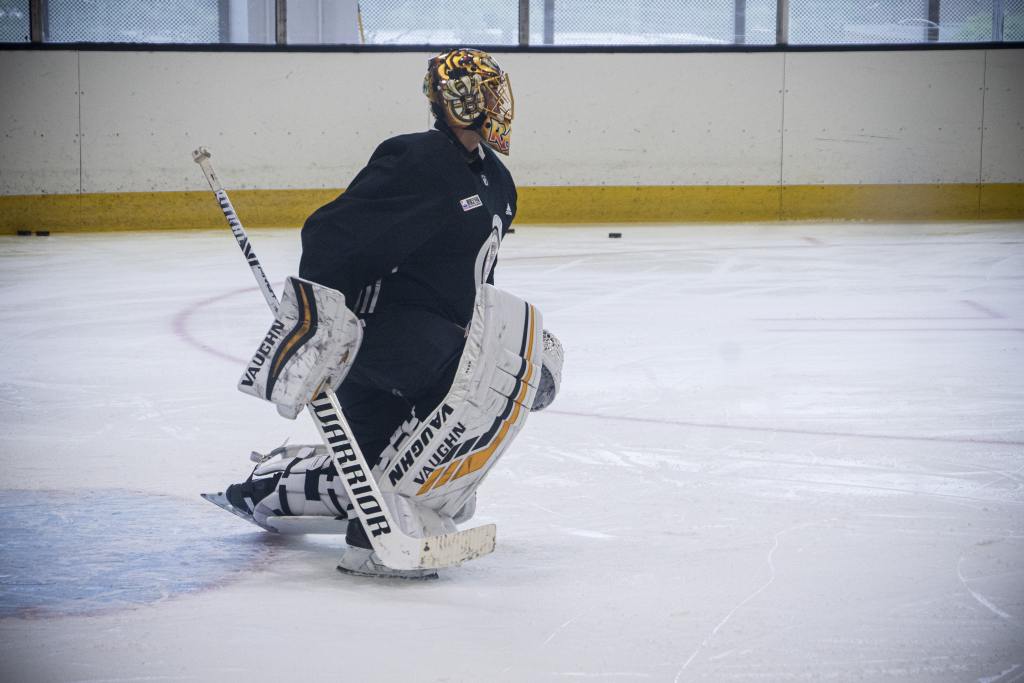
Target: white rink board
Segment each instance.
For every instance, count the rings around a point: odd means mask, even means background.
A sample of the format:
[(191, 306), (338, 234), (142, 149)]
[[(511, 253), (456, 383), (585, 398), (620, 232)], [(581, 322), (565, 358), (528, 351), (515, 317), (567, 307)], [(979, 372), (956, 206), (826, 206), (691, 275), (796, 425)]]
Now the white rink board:
[[(78, 100), (78, 54), (74, 52), (56, 52), (0, 51), (0, 195), (59, 193), (77, 193), (80, 188), (80, 170)], [(121, 174), (127, 170), (122, 165)]]
[[(128, 59), (118, 53), (83, 53), (83, 124), (86, 129), (84, 191), (150, 191), (200, 188), (180, 151), (185, 147), (208, 144), (223, 161), (224, 175), (241, 180), (238, 189), (293, 189), (335, 187), (347, 184), (382, 138), (428, 127), (427, 102), (419, 90), (429, 53), (365, 54), (207, 54), (135, 53)], [(497, 55), (513, 76), (517, 110), (509, 168), (531, 185), (730, 184), (777, 184), (780, 118), (764, 117), (764, 110), (781, 112), (781, 55), (662, 55), (657, 68), (651, 71), (649, 55), (561, 55), (553, 62), (550, 55)], [(125, 175), (120, 160), (127, 157), (139, 160), (135, 173)], [(595, 88), (592, 74), (605, 74), (605, 87)], [(721, 109), (708, 107), (707, 102), (721, 103)]]
[[(517, 107), (510, 167), (521, 185), (729, 185), (1019, 182), (1024, 176), (1024, 101), (1018, 81), (1024, 50), (710, 54), (580, 54), (496, 53), (512, 75)], [(190, 166), (189, 151), (203, 143), (217, 153), (218, 167), (238, 189), (312, 189), (345, 187), (381, 139), (427, 128), (430, 115), (420, 89), (428, 53), (0, 52), (6, 98), (0, 121), (0, 194), (202, 190), (202, 181)], [(990, 68), (983, 151), (981, 135), (986, 58)], [(83, 148), (77, 151), (80, 105)], [(75, 95), (79, 58), (82, 96)]]
[(984, 126), (984, 146), (982, 158), (982, 182), (1001, 183), (1024, 183), (1024, 50), (990, 51), (987, 60), (985, 117)]
[(516, 96), (516, 118), (509, 166), (519, 181), (531, 185), (769, 185), (778, 184), (782, 90), (782, 54), (689, 54), (498, 54), (511, 75)]
[(982, 97), (985, 51), (938, 52), (792, 53), (787, 55), (786, 78), (785, 142), (782, 184), (939, 183), (978, 183), (981, 137)]
[(83, 192), (126, 192), (205, 189), (205, 183), (191, 159), (190, 152), (199, 145), (207, 145), (216, 156), (217, 171), (232, 179), (234, 189), (298, 189), (342, 187), (348, 183), (384, 137), (425, 128), (427, 120), (425, 100), (419, 91), (427, 56), (414, 54), (128, 53), (82, 52), (84, 155)]

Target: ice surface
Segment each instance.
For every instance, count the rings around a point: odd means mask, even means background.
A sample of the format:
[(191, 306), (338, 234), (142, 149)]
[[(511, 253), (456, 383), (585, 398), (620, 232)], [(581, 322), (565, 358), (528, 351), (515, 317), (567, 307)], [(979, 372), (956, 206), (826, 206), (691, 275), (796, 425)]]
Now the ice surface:
[[(233, 387), (270, 318), (229, 231), (0, 238), (0, 490), (5, 575), (0, 581), (0, 679), (7, 681), (564, 681), (1024, 681), (1024, 228), (1022, 224), (802, 225), (620, 228), (622, 239), (607, 240), (608, 228), (521, 228), (503, 245), (497, 283), (538, 305), (567, 350), (562, 393), (550, 410), (536, 414), (482, 488), (476, 523), (498, 523), (498, 550), (430, 583), (391, 583), (342, 575), (333, 570), (341, 549), (337, 538), (281, 538), (260, 532), (197, 497), (246, 475), (248, 451), (315, 439), (306, 417), (291, 423)], [(147, 580), (171, 588), (76, 610), (105, 581), (113, 596), (139, 577), (135, 547), (179, 548), (173, 538), (195, 540), (210, 553), (154, 552)], [(255, 249), (275, 283), (295, 271), (300, 247), (296, 230), (254, 230)], [(23, 500), (55, 500), (66, 509), (64, 531), (24, 544), (33, 527)], [(39, 566), (39, 610), (24, 609), (27, 566), (57, 556), (90, 558), (75, 577)], [(144, 524), (119, 525), (124, 496), (141, 503), (140, 515), (173, 539), (162, 544)], [(208, 519), (209, 539), (195, 532)]]

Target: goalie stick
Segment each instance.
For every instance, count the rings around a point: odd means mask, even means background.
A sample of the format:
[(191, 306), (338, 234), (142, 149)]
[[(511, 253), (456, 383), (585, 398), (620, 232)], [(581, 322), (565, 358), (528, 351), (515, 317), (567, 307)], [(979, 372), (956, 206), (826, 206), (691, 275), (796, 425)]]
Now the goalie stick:
[[(340, 478), (375, 552), (383, 564), (394, 569), (427, 569), (454, 566), (492, 552), (495, 546), (496, 526), (491, 524), (452, 533), (423, 538), (409, 536), (402, 531), (381, 495), (380, 489), (356, 441), (350, 436), (352, 432), (333, 391), (320, 387), (307, 407), (330, 454)], [(192, 152), (194, 161), (200, 166), (272, 312), (277, 313), (278, 301), (226, 192), (210, 163), (211, 154), (204, 146)]]

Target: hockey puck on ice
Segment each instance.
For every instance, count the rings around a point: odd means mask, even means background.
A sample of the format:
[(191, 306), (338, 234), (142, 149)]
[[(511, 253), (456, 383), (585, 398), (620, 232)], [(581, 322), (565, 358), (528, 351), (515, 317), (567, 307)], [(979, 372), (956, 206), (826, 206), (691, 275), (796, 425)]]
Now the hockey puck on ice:
[(610, 232), (608, 235), (609, 238), (621, 238), (622, 234), (619, 232)]
[(47, 230), (39, 230), (41, 231), (37, 231), (34, 233), (38, 236), (49, 236), (50, 232)]
[(509, 228), (506, 232), (509, 234), (513, 234), (515, 233), (515, 229), (513, 228)]
[(18, 236), (31, 236), (31, 233), (32, 234), (30, 230), (18, 230), (17, 233)]

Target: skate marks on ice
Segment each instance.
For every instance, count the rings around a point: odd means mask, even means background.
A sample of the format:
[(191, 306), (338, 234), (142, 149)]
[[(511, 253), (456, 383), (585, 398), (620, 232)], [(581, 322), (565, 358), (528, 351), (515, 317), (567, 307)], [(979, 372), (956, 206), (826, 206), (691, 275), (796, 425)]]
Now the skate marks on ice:
[[(785, 434), (754, 440), (742, 429), (723, 441), (720, 429), (687, 428), (685, 438), (670, 448), (675, 424), (634, 429), (626, 422), (596, 430), (579, 420), (573, 447), (540, 446), (548, 457), (544, 467), (530, 470), (521, 485), (563, 489), (572, 504), (592, 507), (586, 516), (570, 505), (549, 505), (544, 526), (583, 557), (585, 567), (611, 551), (628, 555), (632, 566), (654, 566), (654, 574), (675, 579), (658, 585), (663, 599), (647, 630), (672, 643), (678, 658), (669, 671), (668, 653), (635, 671), (664, 680), (817, 680), (856, 675), (868, 680), (977, 680), (1007, 671), (1020, 638), (1023, 569), (1015, 561), (1024, 551), (1024, 534), (1016, 521), (1022, 501), (1019, 472), (1008, 467), (992, 467), (998, 453), (1012, 454), (1016, 449), (1003, 443), (965, 454), (959, 440), (944, 444), (893, 439), (888, 447), (865, 447), (812, 434)], [(600, 481), (589, 475), (564, 488), (565, 472), (595, 473), (611, 472), (625, 491), (644, 491), (642, 508), (617, 505), (613, 515), (587, 501), (599, 500)], [(591, 628), (592, 619), (567, 612), (544, 633), (562, 643), (568, 632)], [(588, 515), (596, 528), (619, 539), (614, 549), (583, 545), (589, 535), (572, 533)], [(610, 608), (634, 600), (628, 579), (606, 569), (600, 580), (631, 597), (610, 599)], [(675, 569), (657, 567), (675, 556)], [(1024, 671), (992, 679), (1004, 683)], [(959, 634), (957, 644), (948, 641), (950, 629)]]
[(870, 454), (851, 449), (842, 439), (818, 439), (808, 436), (775, 439), (766, 427), (764, 440), (735, 439), (724, 445), (709, 440), (702, 449), (703, 438), (693, 429), (686, 434), (689, 444), (672, 447), (656, 442), (646, 447), (604, 444), (578, 449), (550, 449), (552, 457), (583, 466), (614, 467), (620, 476), (628, 472), (678, 487), (715, 485), (736, 493), (743, 492), (759, 498), (792, 499), (798, 496), (836, 496), (880, 498), (918, 497), (961, 504), (982, 510), (986, 505), (1008, 505), (1015, 509), (1024, 509), (1024, 483), (1018, 471), (1008, 471), (977, 462), (953, 462), (954, 457), (939, 449), (927, 455), (918, 454), (915, 462), (906, 462), (884, 450)]
[(961, 557), (957, 565), (957, 576), (966, 589), (976, 601), (992, 613), (1001, 618), (1007, 620), (1014, 620), (1014, 617), (1004, 611), (994, 604), (986, 597), (970, 587), (969, 580), (965, 578), (962, 572), (962, 566), (964, 557)]
[(979, 678), (977, 683), (1018, 683), (1024, 679), (1024, 665), (1018, 664), (1014, 664), (1009, 668), (993, 676)]
[(800, 524), (781, 531), (774, 535), (773, 544), (768, 553), (766, 561), (769, 571), (769, 576), (767, 581), (729, 610), (722, 620), (715, 625), (700, 644), (683, 664), (674, 678), (674, 683), (679, 683), (683, 674), (698, 655), (704, 650), (719, 631), (728, 623), (735, 613), (756, 598), (774, 583), (776, 576), (776, 567), (773, 559), (776, 552), (779, 548), (780, 537), (788, 533), (811, 526), (815, 524)]
[[(660, 425), (672, 425), (692, 428), (758, 432), (765, 434), (788, 434), (827, 437), (846, 437), (860, 439), (935, 442), (953, 444), (987, 444), (1001, 446), (1024, 446), (1024, 441), (1018, 440), (967, 436), (963, 437), (916, 434), (895, 434), (800, 428), (789, 428), (777, 425), (763, 426), (661, 418), (640, 417), (625, 415), (616, 415), (555, 409), (551, 409), (547, 413), (583, 418), (602, 420), (613, 420)], [(1024, 471), (1023, 467), (1017, 471)]]
[(0, 555), (0, 617), (41, 617), (88, 614), (162, 602), (174, 596), (221, 586), (240, 571), (258, 569), (274, 550), (227, 515), (207, 514), (206, 506), (174, 498), (119, 489), (74, 491), (0, 490), (0, 536), (3, 540), (3, 551)]

